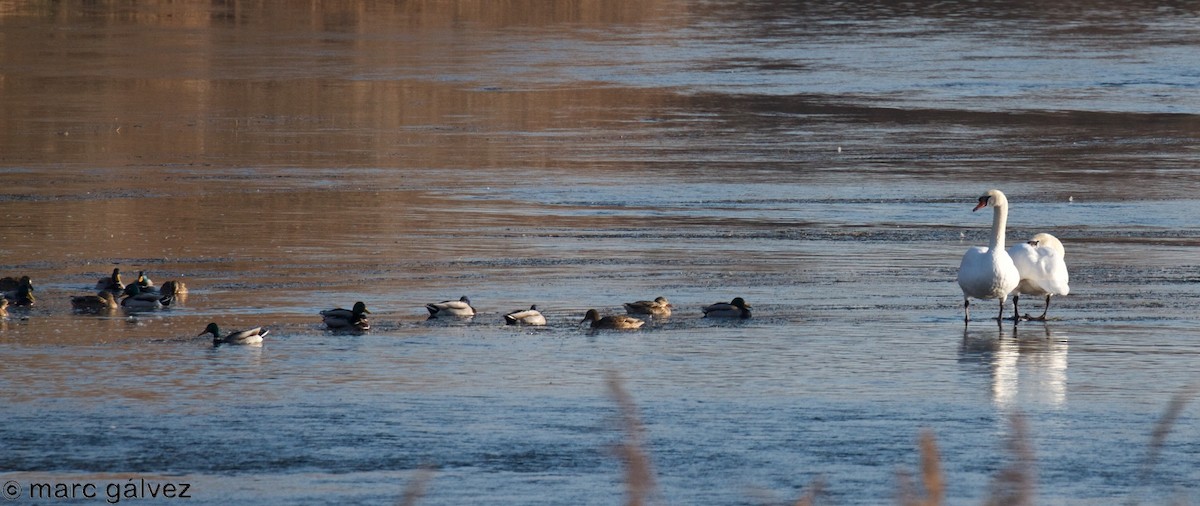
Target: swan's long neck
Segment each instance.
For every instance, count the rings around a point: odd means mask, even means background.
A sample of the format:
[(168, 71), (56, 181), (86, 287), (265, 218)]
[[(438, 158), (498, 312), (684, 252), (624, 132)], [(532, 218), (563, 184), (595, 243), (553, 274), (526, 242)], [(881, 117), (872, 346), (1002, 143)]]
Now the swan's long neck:
[(1007, 217), (1007, 205), (1001, 205), (999, 206), (994, 206), (993, 214), (992, 235), (989, 244), (990, 252), (1003, 251), (1005, 248), (1005, 237)]

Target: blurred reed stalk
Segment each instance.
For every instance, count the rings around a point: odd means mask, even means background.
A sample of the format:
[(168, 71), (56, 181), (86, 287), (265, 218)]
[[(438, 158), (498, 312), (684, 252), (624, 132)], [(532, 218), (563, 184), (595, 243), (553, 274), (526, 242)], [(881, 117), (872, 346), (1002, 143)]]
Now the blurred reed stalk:
[(1011, 432), (1006, 443), (1014, 459), (1009, 465), (999, 470), (992, 480), (990, 493), (984, 504), (990, 506), (1030, 506), (1034, 504), (1034, 493), (1036, 482), (1034, 453), (1029, 438), (1027, 425), (1023, 416), (1019, 414), (1013, 414), (1010, 418)]
[(923, 489), (921, 495), (914, 492), (910, 476), (902, 470), (898, 471), (898, 503), (904, 506), (940, 506), (944, 498), (944, 481), (941, 469), (939, 453), (933, 433), (929, 430), (923, 430), (919, 442), (919, 446), (921, 453), (921, 474)]
[[(1156, 424), (1152, 432), (1147, 455), (1138, 474), (1139, 490), (1146, 488), (1163, 447), (1165, 446), (1165, 441), (1186, 406), (1200, 391), (1200, 384), (1191, 384), (1173, 396), (1166, 409)], [(1128, 504), (1137, 504), (1140, 502), (1137, 492), (1129, 499)]]
[[(619, 423), (625, 438), (614, 449), (624, 465), (624, 477), (628, 495), (626, 505), (631, 506), (645, 506), (656, 489), (655, 479), (650, 460), (643, 448), (644, 428), (633, 400), (614, 371), (607, 374), (608, 391), (619, 409)], [(1011, 432), (1006, 443), (1014, 461), (998, 471), (991, 481), (989, 494), (983, 504), (990, 506), (1033, 506), (1036, 485), (1035, 458), (1024, 417), (1014, 413), (1010, 418)], [(939, 451), (932, 430), (923, 430), (919, 439), (921, 459), (921, 490), (917, 491), (908, 472), (898, 470), (898, 491), (896, 499), (901, 506), (942, 506), (945, 496), (945, 479), (941, 468)], [(1152, 432), (1148, 453), (1139, 475), (1144, 486), (1152, 472), (1167, 437), (1186, 406), (1200, 391), (1200, 385), (1191, 385), (1174, 396)], [(400, 506), (414, 506), (423, 496), (433, 473), (432, 469), (423, 466), (407, 485), (399, 502)], [(818, 479), (811, 484), (806, 493), (792, 504), (796, 506), (813, 506), (823, 491), (823, 482)], [(1135, 495), (1128, 503), (1139, 503)]]
[(650, 460), (642, 448), (644, 428), (638, 415), (637, 409), (631, 397), (622, 386), (622, 382), (616, 373), (610, 372), (607, 376), (607, 383), (610, 395), (619, 408), (620, 418), (619, 422), (624, 433), (624, 440), (616, 446), (615, 451), (624, 464), (625, 472), (625, 479), (628, 495), (626, 505), (631, 506), (643, 506), (655, 489), (655, 482)]
[(433, 472), (432, 468), (428, 467), (420, 467), (410, 481), (406, 485), (398, 505), (403, 506), (415, 506), (420, 499), (424, 496), (426, 487), (432, 478)]

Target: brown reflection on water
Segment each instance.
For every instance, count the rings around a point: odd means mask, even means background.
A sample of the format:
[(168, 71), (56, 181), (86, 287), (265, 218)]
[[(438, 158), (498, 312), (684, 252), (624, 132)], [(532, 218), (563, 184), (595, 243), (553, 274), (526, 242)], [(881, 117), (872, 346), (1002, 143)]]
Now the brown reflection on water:
[[(32, 274), (90, 281), (113, 265), (162, 269), (173, 276), (215, 260), (233, 271), (265, 258), (336, 259), (341, 262), (381, 258), (422, 259), (459, 253), (443, 239), (447, 231), (466, 231), (504, 222), (499, 213), (481, 215), (424, 189), (504, 183), (503, 177), (478, 173), (477, 168), (540, 168), (560, 164), (562, 149), (586, 131), (594, 145), (616, 137), (644, 111), (659, 109), (672, 95), (661, 91), (585, 87), (518, 88), (474, 71), (513, 63), (497, 30), (536, 28), (546, 36), (569, 40), (593, 30), (629, 24), (668, 23), (673, 2), (557, 2), (551, 9), (525, 2), (345, 2), (322, 2), (311, 9), (282, 9), (270, 2), (8, 3), (0, 15), (0, 94), (0, 206), (6, 219), (0, 233), (6, 264)], [(388, 168), (389, 172), (355, 172), (347, 167)], [(537, 74), (537, 63), (518, 61)]]
[[(0, 105), (0, 158), (6, 165), (77, 164), (106, 167), (190, 163), (247, 166), (469, 166), (510, 163), (514, 148), (505, 142), (512, 132), (539, 132), (625, 117), (600, 104), (622, 103), (625, 109), (652, 108), (662, 97), (623, 90), (514, 90), (501, 73), (482, 70), (519, 64), (538, 74), (536, 55), (528, 60), (495, 30), (537, 28), (541, 37), (575, 40), (590, 29), (608, 29), (625, 24), (664, 23), (672, 2), (556, 2), (551, 9), (525, 2), (343, 2), (323, 2), (311, 9), (276, 9), (271, 2), (151, 2), (132, 7), (117, 3), (19, 4), (0, 17), (0, 59), (6, 67), (0, 87), (6, 99)], [(520, 159), (538, 159), (536, 150)]]
[[(24, 82), (12, 78), (4, 92), (21, 100), (7, 103), (1, 122), (4, 164), (17, 166), (50, 163), (111, 167), (166, 164), (236, 166), (380, 166), (434, 168), (459, 168), (477, 166), (545, 165), (559, 144), (552, 135), (557, 130), (610, 126), (632, 120), (631, 112), (655, 108), (664, 98), (659, 93), (624, 90), (478, 91), (425, 82), (367, 81), (208, 81), (139, 80), (111, 82), (106, 97), (84, 93), (92, 84)], [(548, 136), (530, 141), (529, 134), (544, 132)], [(603, 104), (622, 104), (614, 109)]]

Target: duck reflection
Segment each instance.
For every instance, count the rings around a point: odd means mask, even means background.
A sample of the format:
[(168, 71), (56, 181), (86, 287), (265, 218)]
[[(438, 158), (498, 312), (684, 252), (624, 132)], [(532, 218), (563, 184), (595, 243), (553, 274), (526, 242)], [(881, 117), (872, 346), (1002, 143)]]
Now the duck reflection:
[(1033, 405), (1062, 406), (1066, 400), (1068, 342), (1063, 334), (1052, 331), (1049, 324), (1015, 325), (1007, 330), (1001, 325), (994, 329), (964, 329), (959, 358), (959, 363), (975, 363), (990, 374), (991, 397), (994, 404), (1001, 408), (1015, 408)]

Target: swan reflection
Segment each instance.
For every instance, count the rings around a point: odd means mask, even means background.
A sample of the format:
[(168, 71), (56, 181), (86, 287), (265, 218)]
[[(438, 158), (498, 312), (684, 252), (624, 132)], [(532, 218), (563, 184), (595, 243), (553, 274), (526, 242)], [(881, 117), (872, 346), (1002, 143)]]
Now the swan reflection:
[(980, 364), (990, 375), (991, 399), (998, 408), (1013, 408), (1035, 405), (1061, 406), (1066, 402), (1068, 344), (1064, 335), (1052, 331), (1048, 325), (1013, 325), (1008, 333), (1003, 326), (987, 330), (977, 329), (973, 331), (964, 328), (963, 340), (960, 349), (960, 362)]

